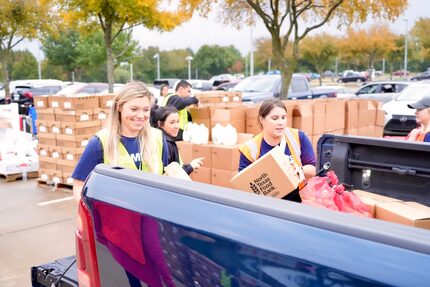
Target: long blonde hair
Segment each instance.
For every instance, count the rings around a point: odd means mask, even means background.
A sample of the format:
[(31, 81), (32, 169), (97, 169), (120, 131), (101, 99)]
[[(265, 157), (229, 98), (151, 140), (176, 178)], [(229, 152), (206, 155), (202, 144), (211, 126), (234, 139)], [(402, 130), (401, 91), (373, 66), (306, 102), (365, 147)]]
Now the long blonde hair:
[[(106, 125), (107, 133), (107, 141), (104, 153), (111, 165), (118, 165), (119, 159), (118, 145), (121, 137), (121, 121), (120, 110), (125, 103), (136, 98), (148, 98), (150, 103), (151, 101), (152, 95), (144, 83), (137, 81), (132, 81), (123, 86), (116, 96), (115, 95), (109, 114)], [(146, 164), (150, 172), (156, 172), (157, 155), (155, 140), (153, 136), (149, 121), (149, 119), (144, 123), (143, 127), (138, 136), (141, 156), (141, 162)]]

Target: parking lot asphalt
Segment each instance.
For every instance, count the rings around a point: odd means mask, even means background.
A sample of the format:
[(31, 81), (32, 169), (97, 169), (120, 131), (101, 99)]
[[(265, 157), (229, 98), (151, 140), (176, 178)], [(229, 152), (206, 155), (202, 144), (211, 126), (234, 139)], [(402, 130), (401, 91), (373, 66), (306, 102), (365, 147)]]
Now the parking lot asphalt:
[(75, 254), (74, 231), (75, 231), (77, 206), (70, 192), (54, 190), (50, 187), (39, 187), (36, 179), (25, 181), (19, 180), (12, 182), (7, 182), (0, 177), (0, 287), (31, 286), (31, 280), (30, 267), (40, 265), (64, 257)]

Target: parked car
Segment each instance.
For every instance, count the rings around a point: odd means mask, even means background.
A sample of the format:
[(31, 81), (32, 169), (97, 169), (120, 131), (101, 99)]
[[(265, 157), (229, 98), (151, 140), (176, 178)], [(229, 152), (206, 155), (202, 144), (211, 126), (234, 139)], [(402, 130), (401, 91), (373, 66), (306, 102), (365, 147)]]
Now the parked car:
[(57, 95), (67, 95), (83, 93), (92, 94), (98, 94), (103, 92), (107, 90), (108, 88), (108, 84), (106, 83), (74, 83), (57, 92)]
[[(392, 71), (392, 76), (404, 76), (404, 70), (397, 70), (393, 72)], [(406, 71), (406, 75), (408, 76), (409, 75), (409, 71)]]
[(381, 81), (379, 82), (373, 82), (366, 84), (361, 87), (354, 93), (357, 97), (362, 98), (373, 99), (377, 100), (382, 103), (385, 103), (392, 100), (393, 96), (398, 94), (406, 87), (411, 83), (407, 81)]
[(332, 71), (328, 70), (326, 72), (325, 70), (322, 74), (323, 77), (334, 77), (335, 75)]
[(181, 79), (177, 78), (161, 78), (163, 79), (158, 79), (154, 80), (153, 85), (155, 88), (159, 89), (161, 85), (166, 84), (164, 85), (168, 85), (169, 89), (174, 89), (175, 84)]
[(430, 79), (430, 71), (426, 71), (418, 75), (411, 78), (412, 81), (418, 81), (423, 80)]
[(234, 87), (240, 82), (238, 81), (234, 81), (232, 82), (227, 82), (220, 84), (217, 86), (213, 87), (213, 90), (218, 90), (229, 91), (233, 89), (234, 89)]
[(338, 83), (342, 83), (353, 82), (362, 83), (367, 81), (367, 78), (358, 72), (348, 72), (345, 74), (337, 80)]
[[(19, 109), (19, 113), (24, 115), (28, 114), (28, 110), (30, 106), (33, 106), (33, 96), (44, 95), (51, 95), (55, 94), (59, 91), (65, 87), (65, 85), (62, 81), (56, 80), (33, 80), (29, 81), (21, 81), (13, 82), (13, 90), (12, 88), (9, 101), (11, 102), (18, 103)], [(5, 103), (7, 102), (5, 98)]]
[(416, 118), (414, 109), (410, 109), (407, 105), (417, 101), (427, 96), (430, 96), (430, 82), (421, 82), (417, 83), (412, 83), (407, 87), (397, 96), (392, 100), (383, 105), (383, 108), (385, 112), (385, 116), (384, 135), (402, 136), (408, 134), (413, 129), (417, 127)]
[[(256, 75), (244, 79), (233, 88), (234, 91), (238, 91), (242, 93), (242, 101), (248, 101), (257, 102), (279, 97), (281, 93), (281, 75)], [(288, 92), (288, 99), (308, 99), (322, 97), (336, 97), (336, 93), (332, 90), (328, 92), (313, 92), (305, 76), (301, 74), (293, 74)]]
[(313, 91), (316, 92), (326, 92), (335, 91), (337, 99), (338, 98), (351, 98), (355, 97), (354, 91), (351, 89), (347, 87), (340, 85), (325, 85), (323, 86), (318, 86), (313, 88)]
[(193, 79), (191, 80), (187, 80), (192, 86), (192, 88), (198, 90), (203, 91), (207, 91), (212, 90), (212, 82), (208, 80), (203, 80)]

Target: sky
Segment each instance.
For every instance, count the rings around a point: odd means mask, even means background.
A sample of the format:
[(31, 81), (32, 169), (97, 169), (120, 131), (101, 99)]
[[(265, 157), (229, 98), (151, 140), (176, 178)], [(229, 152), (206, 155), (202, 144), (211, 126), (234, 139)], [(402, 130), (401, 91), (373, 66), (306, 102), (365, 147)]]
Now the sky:
[[(150, 46), (158, 46), (161, 50), (184, 49), (190, 47), (195, 53), (204, 44), (212, 45), (216, 44), (222, 46), (233, 45), (244, 55), (250, 52), (251, 46), (251, 29), (248, 27), (238, 30), (230, 26), (224, 25), (216, 20), (216, 14), (213, 13), (206, 19), (196, 15), (188, 22), (178, 27), (171, 32), (163, 32), (151, 31), (142, 27), (135, 28), (133, 35), (134, 39), (137, 40), (142, 48), (146, 48)], [(414, 25), (415, 21), (422, 17), (430, 17), (429, 1), (424, 0), (409, 0), (409, 6), (405, 13), (392, 23), (388, 23), (392, 31), (398, 34), (404, 34), (406, 29), (406, 22), (402, 19), (407, 18), (408, 31)], [(34, 54), (37, 59), (43, 58), (43, 53), (39, 51), (37, 41), (25, 42), (17, 47), (17, 49), (28, 49)], [(257, 22), (252, 29), (252, 35), (254, 40), (263, 37), (268, 37), (270, 36), (262, 22)], [(331, 26), (324, 26), (316, 30), (316, 33), (324, 31), (335, 34), (341, 34), (344, 32), (339, 30), (333, 25)], [(376, 21), (370, 20), (356, 28), (366, 28)]]

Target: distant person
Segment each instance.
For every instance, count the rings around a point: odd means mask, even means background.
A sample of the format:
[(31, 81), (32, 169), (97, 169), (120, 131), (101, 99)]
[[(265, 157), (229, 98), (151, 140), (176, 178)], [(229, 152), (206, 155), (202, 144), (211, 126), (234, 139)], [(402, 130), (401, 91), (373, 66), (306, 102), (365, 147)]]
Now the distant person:
[(411, 141), (426, 142), (430, 142), (430, 97), (425, 97), (420, 100), (414, 103), (408, 105), (408, 107), (412, 109), (416, 109), (416, 112), (415, 112), (417, 123), (421, 125), (421, 126), (411, 131), (409, 135), (407, 136), (407, 140)]
[(202, 166), (202, 162), (204, 158), (197, 158), (193, 160), (188, 164), (184, 164), (180, 156), (178, 148), (175, 141), (177, 137), (179, 130), (179, 117), (176, 108), (169, 106), (167, 107), (159, 107), (154, 110), (155, 119), (157, 124), (157, 127), (162, 130), (165, 144), (164, 144), (163, 148), (167, 149), (167, 152), (163, 152), (163, 155), (167, 153), (167, 160), (163, 159), (163, 162), (167, 165), (173, 162), (177, 162), (182, 165), (187, 174), (191, 174), (195, 170)]
[(189, 114), (187, 110), (187, 106), (198, 104), (198, 99), (190, 96), (191, 92), (191, 84), (184, 80), (180, 80), (177, 84), (175, 90), (175, 94), (169, 95), (163, 98), (163, 101), (160, 102), (160, 106), (171, 106), (175, 107), (178, 111), (179, 119), (179, 132), (176, 140), (183, 140), (183, 132), (187, 127), (189, 119)]
[[(287, 110), (283, 102), (278, 99), (271, 99), (263, 102), (259, 110), (258, 120), (263, 132), (249, 140), (239, 148), (240, 153), (239, 172), (246, 168), (259, 158), (270, 151), (276, 146), (285, 146), (284, 153), (292, 157), (297, 165), (302, 167), (304, 172), (305, 178), (308, 179), (315, 176), (316, 172), (316, 159), (311, 142), (304, 132), (299, 130), (287, 127)], [(284, 197), (284, 199), (301, 202), (298, 190)]]
[(162, 102), (164, 98), (168, 95), (169, 92), (169, 88), (167, 84), (162, 84), (160, 87), (160, 102)]

